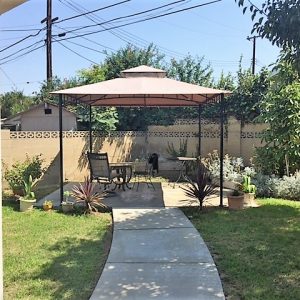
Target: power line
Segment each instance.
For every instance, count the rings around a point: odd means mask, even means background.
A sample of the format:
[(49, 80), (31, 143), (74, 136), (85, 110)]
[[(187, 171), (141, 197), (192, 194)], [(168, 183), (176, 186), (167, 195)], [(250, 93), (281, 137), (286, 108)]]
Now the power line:
[(39, 30), (38, 31), (36, 34), (31, 34), (14, 43), (0, 50), (0, 52), (2, 52), (18, 44), (27, 39), (31, 37), (35, 37), (36, 36), (42, 31), (46, 29), (46, 27), (43, 28)]
[(72, 32), (87, 28), (104, 25), (105, 24), (113, 22), (117, 20), (119, 20), (127, 18), (131, 18), (131, 17), (147, 13), (148, 12), (154, 11), (171, 5), (176, 4), (176, 3), (185, 1), (187, 0), (180, 0), (164, 5), (150, 9), (136, 13), (128, 15), (115, 18), (111, 19), (111, 20), (100, 23), (95, 24), (93, 25), (89, 25), (83, 26), (79, 28), (65, 32), (66, 34)]
[(130, 0), (125, 0), (121, 2), (120, 2), (110, 5), (103, 7), (90, 11), (88, 11), (84, 13), (67, 18), (64, 19), (56, 22), (53, 22), (53, 24), (56, 24), (66, 21), (83, 16), (87, 16), (86, 15), (94, 13), (101, 10), (105, 10), (105, 9), (113, 7), (124, 3), (127, 2), (132, 1)]
[[(137, 36), (122, 29), (114, 29), (116, 30), (111, 30), (110, 33), (123, 41), (127, 43), (133, 44), (137, 44), (142, 45), (144, 48), (146, 44), (148, 46), (150, 42)], [(65, 0), (63, 1), (67, 3), (64, 3), (60, 0), (61, 3), (75, 11), (80, 12), (84, 11), (85, 9), (84, 7), (79, 4)], [(171, 57), (178, 56), (184, 57), (185, 55), (168, 49), (160, 46), (156, 45), (158, 48), (165, 49), (163, 52), (167, 55)], [(96, 23), (98, 22), (96, 20), (106, 21), (104, 19), (97, 16), (97, 15), (93, 14), (94, 16), (93, 18), (89, 16), (84, 16), (87, 18), (93, 22)], [(105, 26), (101, 26), (102, 28), (107, 29)], [(171, 53), (172, 55), (168, 54), (167, 52)]]
[(0, 66), (0, 69), (6, 78), (12, 83), (15, 88), (16, 86), (16, 84), (14, 82), (2, 68)]
[(4, 62), (0, 63), (0, 65), (3, 65), (11, 61), (13, 61), (28, 54), (33, 52), (41, 48), (45, 47), (45, 45), (41, 45), (43, 46), (40, 46), (31, 50), (28, 51), (22, 54), (21, 54), (18, 56)]
[[(118, 28), (134, 24), (143, 22), (154, 19), (169, 15), (192, 9), (199, 7), (208, 5), (214, 3), (222, 1), (220, 0), (215, 0), (210, 2), (209, 2), (194, 6), (183, 9), (168, 13), (163, 14), (153, 17), (151, 17), (136, 21), (123, 24), (112, 27), (106, 28), (108, 29), (99, 30), (88, 33), (81, 35), (76, 36), (78, 37), (72, 37), (68, 38), (60, 39), (60, 41), (70, 39), (77, 38), (83, 36), (89, 35), (105, 31), (107, 31)], [(111, 20), (106, 22), (105, 23), (111, 22)], [(83, 29), (84, 27), (80, 28)], [(102, 24), (97, 24), (100, 25)]]
[(31, 46), (27, 46), (21, 49), (20, 49), (17, 51), (11, 54), (6, 56), (7, 57), (0, 58), (0, 61), (10, 57), (18, 53), (31, 47), (38, 44), (38, 43), (43, 42), (45, 41), (43, 40), (42, 40), (35, 42), (36, 43), (29, 45)]
[(91, 60), (87, 58), (75, 51), (66, 46), (61, 42), (57, 40), (54, 40), (57, 42), (62, 46), (78, 56), (96, 65), (99, 65), (99, 63), (95, 63), (97, 62)]
[(65, 41), (67, 42), (78, 46), (89, 50), (103, 54), (107, 55), (106, 54), (104, 51), (102, 51), (91, 48), (87, 46), (82, 45), (74, 42), (69, 41)]

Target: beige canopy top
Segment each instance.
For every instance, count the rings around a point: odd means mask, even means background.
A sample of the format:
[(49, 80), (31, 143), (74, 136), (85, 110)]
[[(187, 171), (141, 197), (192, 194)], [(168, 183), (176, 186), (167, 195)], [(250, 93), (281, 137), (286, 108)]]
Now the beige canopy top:
[(125, 70), (120, 73), (122, 77), (93, 84), (86, 85), (67, 89), (53, 92), (51, 93), (63, 95), (69, 101), (78, 101), (95, 106), (197, 106), (210, 100), (217, 98), (222, 94), (227, 95), (232, 93), (230, 91), (214, 89), (200, 86), (166, 78), (166, 71), (142, 65), (138, 67)]

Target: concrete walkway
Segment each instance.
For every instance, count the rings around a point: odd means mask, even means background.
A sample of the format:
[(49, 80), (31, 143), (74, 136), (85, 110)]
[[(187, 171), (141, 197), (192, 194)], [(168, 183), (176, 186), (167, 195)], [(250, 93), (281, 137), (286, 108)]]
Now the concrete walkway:
[(178, 208), (124, 209), (113, 209), (114, 225), (113, 239), (110, 252), (102, 274), (90, 300), (103, 299), (111, 300), (124, 299), (140, 300), (153, 299), (170, 299), (174, 300), (185, 299), (205, 300), (216, 299), (225, 299), (220, 279), (216, 267), (207, 247), (198, 232), (191, 223)]

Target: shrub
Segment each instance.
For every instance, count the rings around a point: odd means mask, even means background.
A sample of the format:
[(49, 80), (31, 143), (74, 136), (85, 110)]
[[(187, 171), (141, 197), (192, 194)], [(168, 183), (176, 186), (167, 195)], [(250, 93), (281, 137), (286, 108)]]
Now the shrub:
[(276, 180), (279, 180), (274, 177), (271, 177), (267, 175), (265, 175), (261, 173), (257, 173), (253, 179), (252, 180), (256, 187), (256, 195), (260, 197), (270, 197), (274, 195), (274, 185)]
[(42, 175), (45, 170), (45, 169), (42, 168), (42, 164), (44, 160), (41, 158), (42, 154), (34, 156), (31, 159), (26, 153), (26, 158), (24, 162), (17, 161), (9, 168), (5, 166), (4, 177), (7, 181), (11, 189), (22, 187), (23, 187), (23, 183), (24, 181), (28, 181), (30, 174), (31, 176), (33, 181), (39, 179)]
[(276, 180), (275, 184), (274, 185), (274, 196), (280, 198), (295, 200), (296, 200), (300, 201), (300, 170), (293, 175), (289, 176), (283, 176), (283, 178)]
[[(223, 162), (223, 172), (224, 180), (238, 182), (242, 182), (243, 178), (242, 176), (242, 172), (244, 164), (243, 163), (243, 159), (241, 158), (230, 157), (227, 153), (224, 157)], [(211, 174), (213, 178), (219, 178), (220, 176), (220, 159), (217, 150), (215, 150), (211, 153), (209, 153), (207, 157), (202, 159), (202, 163), (207, 167)]]
[(182, 141), (180, 138), (180, 143), (178, 151), (177, 148), (176, 150), (173, 143), (169, 143), (168, 141), (168, 145), (166, 150), (169, 155), (173, 158), (180, 157), (186, 157), (187, 155), (187, 139)]

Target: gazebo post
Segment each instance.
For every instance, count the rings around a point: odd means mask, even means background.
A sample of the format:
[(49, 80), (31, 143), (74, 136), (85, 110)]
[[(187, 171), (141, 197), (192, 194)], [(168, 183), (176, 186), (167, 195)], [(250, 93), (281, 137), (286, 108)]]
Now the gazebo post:
[(63, 187), (64, 183), (63, 172), (63, 139), (62, 120), (63, 122), (62, 113), (62, 104), (63, 106), (62, 94), (59, 94), (59, 159), (60, 171), (59, 175), (60, 183), (60, 205), (63, 201)]
[(224, 148), (224, 143), (223, 139), (224, 129), (224, 95), (222, 92), (220, 99), (220, 202), (219, 206), (222, 207), (223, 207), (223, 166)]
[(92, 152), (92, 107), (93, 106), (89, 105), (89, 152)]
[(198, 109), (198, 120), (199, 118), (198, 123), (198, 156), (201, 162), (201, 117), (202, 109), (201, 104), (199, 104)]

